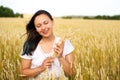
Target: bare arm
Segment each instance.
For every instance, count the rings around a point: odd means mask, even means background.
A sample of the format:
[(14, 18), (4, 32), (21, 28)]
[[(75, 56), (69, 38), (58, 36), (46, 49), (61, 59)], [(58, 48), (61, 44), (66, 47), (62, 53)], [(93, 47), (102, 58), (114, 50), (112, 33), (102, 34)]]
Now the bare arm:
[(72, 53), (69, 53), (69, 54), (65, 56), (65, 57), (64, 59), (62, 55), (63, 53), (64, 45), (64, 41), (62, 41), (61, 44), (57, 44), (55, 49), (54, 50), (57, 54), (57, 56), (61, 65), (62, 65), (63, 69), (65, 72), (67, 76), (73, 76), (74, 77), (76, 73), (74, 65), (74, 58)]
[(51, 64), (53, 61), (53, 59), (49, 58), (48, 58), (44, 60), (41, 66), (39, 66), (35, 68), (30, 68), (31, 62), (33, 60), (23, 59), (22, 58), (21, 65), (21, 73), (24, 77), (28, 77), (35, 76), (44, 71), (45, 69), (46, 71), (46, 68), (51, 66)]
[(61, 63), (62, 66), (64, 71), (65, 71), (66, 75), (69, 76), (74, 77), (76, 73), (74, 65), (74, 59), (72, 53), (68, 54), (64, 59), (63, 57), (59, 58), (58, 58), (60, 63)]
[(32, 60), (24, 59), (22, 59), (21, 62), (21, 74), (26, 77), (34, 76), (40, 73), (40, 72), (44, 71), (45, 68), (42, 66), (40, 66), (36, 68), (31, 69), (30, 67), (31, 63)]

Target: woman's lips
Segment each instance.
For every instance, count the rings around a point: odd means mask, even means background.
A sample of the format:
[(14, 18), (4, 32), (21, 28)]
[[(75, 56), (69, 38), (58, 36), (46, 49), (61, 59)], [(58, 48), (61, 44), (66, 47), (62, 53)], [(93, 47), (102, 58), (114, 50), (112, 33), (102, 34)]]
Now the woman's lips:
[(46, 34), (48, 33), (48, 29), (46, 29), (41, 33)]

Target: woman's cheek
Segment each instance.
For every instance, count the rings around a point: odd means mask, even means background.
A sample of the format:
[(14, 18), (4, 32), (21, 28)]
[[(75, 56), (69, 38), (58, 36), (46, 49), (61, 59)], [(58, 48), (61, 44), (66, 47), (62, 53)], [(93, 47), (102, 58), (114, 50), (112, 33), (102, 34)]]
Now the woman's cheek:
[(42, 30), (39, 28), (36, 29), (38, 33)]

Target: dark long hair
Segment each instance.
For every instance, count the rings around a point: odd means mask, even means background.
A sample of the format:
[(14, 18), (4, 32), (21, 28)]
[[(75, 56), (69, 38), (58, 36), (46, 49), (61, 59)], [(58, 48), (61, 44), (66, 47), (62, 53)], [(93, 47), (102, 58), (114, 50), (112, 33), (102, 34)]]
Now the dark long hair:
[(26, 55), (32, 55), (32, 53), (36, 48), (39, 42), (42, 38), (42, 37), (36, 30), (34, 23), (35, 18), (39, 15), (44, 14), (48, 16), (52, 21), (53, 19), (50, 13), (44, 10), (40, 10), (36, 12), (33, 16), (29, 22), (26, 26), (26, 31), (27, 31), (26, 35), (27, 33), (27, 38), (23, 46), (23, 50), (22, 55), (28, 54)]

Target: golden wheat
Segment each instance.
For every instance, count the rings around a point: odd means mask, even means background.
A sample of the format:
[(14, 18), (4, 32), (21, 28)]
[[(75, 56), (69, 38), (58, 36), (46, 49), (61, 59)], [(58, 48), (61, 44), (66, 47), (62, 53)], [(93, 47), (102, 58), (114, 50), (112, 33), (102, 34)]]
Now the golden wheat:
[[(55, 19), (55, 23), (56, 23), (54, 27), (54, 31), (56, 35), (61, 37), (63, 38), (65, 37), (69, 39), (73, 44), (75, 48), (74, 52), (73, 52), (75, 59), (75, 66), (77, 73), (75, 79), (76, 80), (120, 80), (120, 30), (120, 21), (108, 20), (91, 20), (73, 19)], [(0, 63), (0, 80), (24, 80), (23, 78), (19, 77), (20, 61), (20, 57), (19, 57), (22, 46), (25, 39), (25, 37), (21, 37), (25, 32), (25, 26), (27, 23), (29, 19), (13, 18), (0, 18)], [(65, 80), (65, 76), (64, 78), (62, 74), (62, 78), (61, 76), (60, 80)], [(27, 79), (26, 77), (25, 80)]]

